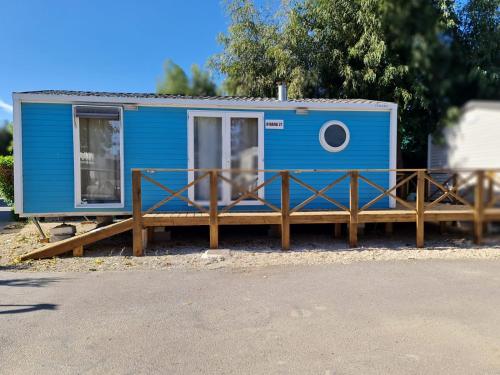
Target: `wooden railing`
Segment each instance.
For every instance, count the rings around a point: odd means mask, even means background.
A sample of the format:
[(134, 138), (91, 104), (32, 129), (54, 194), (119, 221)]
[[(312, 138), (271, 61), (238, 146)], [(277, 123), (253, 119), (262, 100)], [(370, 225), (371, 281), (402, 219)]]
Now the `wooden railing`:
[[(418, 248), (424, 246), (424, 224), (426, 216), (443, 207), (456, 206), (472, 214), (475, 225), (474, 236), (477, 243), (481, 242), (486, 210), (494, 208), (500, 199), (495, 193), (496, 189), (500, 190), (499, 170), (488, 170), (436, 171), (420, 169), (392, 170), (388, 169), (358, 170), (223, 170), (219, 169), (207, 170), (167, 169), (132, 169), (133, 194), (134, 242), (134, 255), (142, 255), (143, 244), (144, 216), (157, 212), (160, 208), (175, 199), (182, 200), (189, 208), (190, 212), (206, 215), (210, 229), (210, 248), (218, 247), (218, 228), (221, 215), (228, 214), (248, 198), (256, 200), (270, 212), (279, 215), (282, 235), (282, 248), (286, 250), (290, 245), (290, 220), (291, 216), (303, 213), (314, 200), (321, 198), (330, 203), (333, 207), (329, 212), (348, 213), (349, 241), (351, 247), (357, 246), (357, 231), (361, 216), (367, 223), (366, 212), (377, 210), (374, 205), (384, 199), (390, 199), (396, 206), (392, 214), (388, 208), (378, 209), (387, 211), (387, 222), (396, 221), (398, 215), (414, 214), (416, 225), (416, 240)], [(161, 172), (195, 173), (198, 175), (192, 181), (178, 189), (173, 189), (153, 178), (151, 174)], [(142, 209), (142, 184), (143, 180), (164, 191), (168, 195), (146, 209)], [(233, 172), (267, 176), (262, 182), (243, 188), (227, 177)], [(189, 198), (186, 193), (202, 181), (209, 181), (209, 199), (206, 205)], [(298, 176), (305, 173), (335, 174), (335, 178), (319, 189)], [(220, 207), (218, 198), (219, 182), (229, 185), (237, 191), (238, 197), (226, 206)], [(258, 193), (266, 187), (280, 181), (280, 202), (271, 202)], [(349, 206), (345, 205), (330, 193), (344, 181), (349, 182)], [(291, 182), (313, 193), (309, 197), (292, 205), (291, 194)], [(388, 178), (390, 173), (397, 174), (396, 182), (387, 188), (374, 181), (373, 173), (382, 174)], [(365, 184), (378, 193), (367, 202), (360, 203), (359, 189), (360, 183)], [(439, 182), (435, 177), (437, 173), (446, 173), (451, 176), (444, 182)], [(471, 185), (474, 189), (473, 200), (465, 196)], [(253, 212), (257, 214), (263, 210), (254, 208)], [(434, 186), (435, 190), (430, 192), (429, 186)]]

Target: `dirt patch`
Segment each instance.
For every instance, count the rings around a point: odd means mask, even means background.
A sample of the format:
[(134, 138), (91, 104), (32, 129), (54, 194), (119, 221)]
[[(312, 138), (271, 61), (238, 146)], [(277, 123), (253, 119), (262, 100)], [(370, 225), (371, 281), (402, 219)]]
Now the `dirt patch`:
[[(385, 234), (382, 226), (373, 226), (359, 237), (360, 248), (348, 249), (346, 235), (338, 239), (333, 239), (331, 226), (314, 226), (292, 229), (292, 250), (287, 252), (280, 251), (280, 241), (278, 237), (267, 234), (267, 228), (222, 227), (220, 248), (229, 249), (231, 253), (229, 257), (205, 259), (200, 256), (208, 247), (208, 230), (204, 228), (174, 228), (172, 239), (161, 243), (154, 243), (147, 249), (144, 257), (132, 257), (131, 234), (127, 233), (110, 238), (85, 248), (85, 256), (81, 258), (67, 256), (35, 261), (19, 262), (19, 256), (43, 245), (39, 240), (40, 236), (33, 223), (15, 223), (5, 227), (0, 232), (0, 270), (27, 271), (95, 271), (141, 269), (167, 269), (171, 268), (210, 269), (225, 267), (238, 268), (263, 267), (273, 265), (345, 263), (363, 261), (411, 260), (428, 259), (462, 259), (466, 258), (481, 259), (500, 259), (500, 234), (488, 234), (484, 246), (474, 246), (470, 238), (470, 231), (450, 226), (448, 234), (441, 235), (436, 227), (426, 231), (426, 248), (418, 249), (414, 247), (414, 225), (402, 225), (395, 228), (395, 234), (390, 236)], [(77, 233), (82, 233), (96, 228), (94, 223), (66, 222), (76, 225)], [(43, 222), (42, 227), (46, 233), (61, 222)]]

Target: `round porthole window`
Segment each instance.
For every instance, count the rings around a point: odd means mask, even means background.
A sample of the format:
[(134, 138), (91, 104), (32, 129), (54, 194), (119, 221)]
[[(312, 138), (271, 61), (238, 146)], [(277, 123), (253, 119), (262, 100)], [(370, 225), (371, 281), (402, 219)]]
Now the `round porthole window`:
[(339, 121), (329, 121), (321, 127), (319, 135), (319, 139), (321, 144), (324, 149), (330, 152), (338, 152), (344, 149), (348, 144), (350, 139), (350, 135), (349, 130), (345, 124)]

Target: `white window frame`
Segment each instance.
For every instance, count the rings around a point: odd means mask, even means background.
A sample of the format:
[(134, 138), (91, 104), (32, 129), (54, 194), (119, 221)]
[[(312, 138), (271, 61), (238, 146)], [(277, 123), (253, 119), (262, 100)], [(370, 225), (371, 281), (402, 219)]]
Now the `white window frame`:
[[(75, 204), (75, 208), (124, 208), (124, 192), (124, 150), (123, 119), (123, 108), (120, 106), (109, 106), (87, 105), (72, 105), (73, 129), (73, 138), (74, 160), (74, 184)], [(82, 202), (81, 195), (81, 177), (80, 154), (80, 128), (79, 119), (76, 115), (76, 107), (95, 107), (119, 109), (120, 117), (119, 125), (120, 135), (120, 190), (121, 194), (120, 199), (120, 203), (89, 203)]]
[[(339, 152), (345, 149), (348, 145), (350, 141), (350, 132), (347, 126), (343, 122), (335, 120), (331, 120), (322, 125), (319, 134), (319, 140), (321, 145), (326, 151), (333, 152)], [(334, 146), (329, 145), (325, 138), (325, 134), (327, 129), (332, 126), (339, 126), (343, 128), (346, 134), (346, 138), (343, 144), (337, 147), (332, 147)]]
[[(231, 169), (231, 152), (230, 148), (231, 134), (231, 118), (256, 118), (258, 123), (258, 162), (257, 185), (264, 183), (264, 172), (261, 171), (264, 169), (264, 112), (221, 111), (199, 110), (188, 110), (188, 117), (188, 183), (191, 183), (194, 179), (194, 117), (218, 117), (222, 119), (222, 169)], [(234, 202), (231, 198), (231, 185), (222, 180), (222, 195), (217, 204), (221, 206), (228, 205)], [(194, 186), (191, 186), (188, 191), (188, 196), (190, 200), (204, 206), (208, 206), (210, 201), (203, 201), (195, 200)], [(257, 205), (263, 205), (263, 203), (257, 200), (242, 200), (236, 204), (244, 206)], [(265, 192), (263, 187), (256, 192), (259, 198), (264, 199)], [(230, 172), (224, 172), (224, 177), (230, 178)]]

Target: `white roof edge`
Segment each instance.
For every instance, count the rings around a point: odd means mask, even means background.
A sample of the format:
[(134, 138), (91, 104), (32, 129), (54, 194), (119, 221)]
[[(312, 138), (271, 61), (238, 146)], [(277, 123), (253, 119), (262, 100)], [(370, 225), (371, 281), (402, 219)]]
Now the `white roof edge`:
[(500, 110), (500, 100), (473, 100), (466, 102), (464, 106), (463, 105), (463, 110), (469, 110), (477, 108), (488, 109)]
[(164, 106), (179, 107), (202, 108), (242, 108), (265, 109), (287, 109), (306, 108), (312, 110), (338, 110), (342, 109), (347, 110), (357, 110), (388, 111), (397, 108), (397, 104), (389, 102), (353, 103), (333, 103), (319, 102), (297, 101), (256, 101), (248, 100), (200, 99), (168, 98), (115, 97), (107, 96), (88, 96), (49, 94), (13, 93), (13, 98), (25, 102), (54, 103), (92, 103), (127, 104), (143, 106)]

